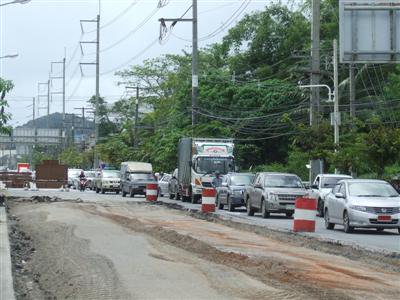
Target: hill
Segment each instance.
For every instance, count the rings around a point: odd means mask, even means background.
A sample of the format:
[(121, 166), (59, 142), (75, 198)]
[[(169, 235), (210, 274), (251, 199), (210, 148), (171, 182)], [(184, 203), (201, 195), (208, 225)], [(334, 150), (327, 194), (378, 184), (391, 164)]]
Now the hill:
[[(54, 113), (49, 115), (49, 117), (45, 116), (39, 117), (33, 123), (33, 120), (28, 121), (27, 123), (23, 125), (17, 127), (25, 127), (34, 128), (32, 127), (41, 128), (48, 128), (61, 129), (63, 126), (62, 117), (62, 113)], [(75, 129), (82, 128), (83, 124), (83, 117), (73, 114), (65, 114), (65, 127), (70, 128), (74, 125)], [(94, 124), (93, 121), (89, 120), (86, 117), (84, 121), (85, 125), (85, 128), (93, 128)], [(46, 121), (49, 120), (49, 122)]]

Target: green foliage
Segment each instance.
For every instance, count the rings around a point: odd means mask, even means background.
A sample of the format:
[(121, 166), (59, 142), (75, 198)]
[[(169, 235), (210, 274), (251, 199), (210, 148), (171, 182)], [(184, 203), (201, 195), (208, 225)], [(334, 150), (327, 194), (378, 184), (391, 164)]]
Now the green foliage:
[(59, 157), (61, 163), (66, 165), (70, 168), (76, 168), (89, 169), (92, 167), (93, 163), (93, 153), (89, 151), (87, 152), (80, 151), (80, 150), (73, 146), (72, 146), (62, 151)]
[(10, 120), (11, 116), (10, 114), (5, 112), (5, 108), (8, 107), (8, 103), (5, 99), (6, 94), (10, 92), (13, 89), (14, 85), (12, 81), (10, 80), (6, 80), (0, 77), (0, 133), (7, 134), (11, 133), (10, 132), (10, 128), (11, 127), (7, 126), (7, 122)]

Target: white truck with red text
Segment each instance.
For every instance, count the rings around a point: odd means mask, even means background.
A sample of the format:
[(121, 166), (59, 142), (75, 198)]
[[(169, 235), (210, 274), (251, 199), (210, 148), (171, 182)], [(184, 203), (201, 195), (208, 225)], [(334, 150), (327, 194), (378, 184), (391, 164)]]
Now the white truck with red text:
[(178, 155), (178, 174), (179, 194), (182, 198), (182, 201), (190, 201), (193, 203), (200, 203), (203, 187), (212, 187), (212, 181), (215, 177), (216, 171), (222, 176), (230, 172), (235, 172), (235, 163), (233, 154), (234, 144), (232, 139), (197, 138), (183, 138), (179, 140)]

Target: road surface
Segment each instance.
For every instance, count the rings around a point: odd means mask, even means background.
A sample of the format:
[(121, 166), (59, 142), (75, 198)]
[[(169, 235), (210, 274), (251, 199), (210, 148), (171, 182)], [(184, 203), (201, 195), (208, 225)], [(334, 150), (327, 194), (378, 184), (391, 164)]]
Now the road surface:
[[(312, 249), (294, 242), (298, 237), (294, 236), (284, 241), (193, 217), (186, 212), (157, 205), (118, 200), (106, 195), (95, 195), (103, 200), (80, 202), (73, 201), (49, 202), (14, 199), (8, 201), (11, 224), (11, 242), (13, 253), (17, 298), (24, 299), (70, 298), (75, 299), (321, 299), (394, 299), (400, 292), (398, 281), (400, 270), (398, 260), (394, 258), (378, 259), (374, 256), (357, 257), (353, 254), (350, 258), (324, 253), (317, 245)], [(83, 193), (82, 197), (93, 197), (92, 193)]]
[[(336, 226), (334, 230), (326, 230), (324, 226), (324, 222), (322, 218), (317, 218), (316, 229), (316, 233), (302, 233), (306, 236), (318, 237), (322, 239), (374, 250), (400, 253), (400, 236), (396, 230), (386, 230), (383, 232), (378, 232), (374, 229), (362, 230), (357, 230), (355, 233), (349, 234), (344, 233), (342, 226)], [(86, 202), (101, 202), (110, 200), (116, 203), (130, 201), (130, 202), (145, 201), (143, 197), (138, 196), (134, 198), (124, 198), (120, 195), (110, 193), (104, 194), (97, 194), (91, 191), (81, 192), (74, 190), (67, 192), (61, 192), (57, 190), (42, 190), (34, 192), (26, 191), (19, 189), (9, 189), (10, 195), (25, 197), (30, 197), (34, 195), (45, 195), (57, 197), (64, 199), (74, 199), (79, 198)], [(268, 219), (264, 219), (258, 214), (254, 217), (247, 216), (244, 207), (234, 212), (229, 212), (225, 210), (217, 210), (215, 213), (231, 220), (248, 224), (264, 226), (273, 229), (288, 231), (292, 229), (293, 223), (293, 219), (284, 217), (279, 215), (273, 216)], [(189, 209), (201, 209), (199, 204), (184, 203), (180, 201), (171, 200), (166, 197), (162, 197), (158, 199), (167, 203), (177, 203)]]

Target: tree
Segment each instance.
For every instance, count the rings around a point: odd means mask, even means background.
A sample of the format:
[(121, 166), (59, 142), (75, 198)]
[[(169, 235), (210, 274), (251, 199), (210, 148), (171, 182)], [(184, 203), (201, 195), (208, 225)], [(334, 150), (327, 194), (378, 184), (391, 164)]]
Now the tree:
[(13, 82), (10, 80), (4, 80), (4, 79), (0, 77), (0, 133), (6, 133), (6, 134), (10, 133), (10, 128), (6, 126), (11, 117), (11, 115), (5, 112), (5, 108), (8, 107), (8, 103), (5, 99), (6, 94), (12, 90), (14, 86)]
[(91, 152), (85, 152), (79, 151), (76, 147), (72, 146), (62, 151), (59, 157), (61, 163), (66, 165), (70, 168), (79, 168), (86, 169), (90, 168), (93, 164), (93, 153)]

